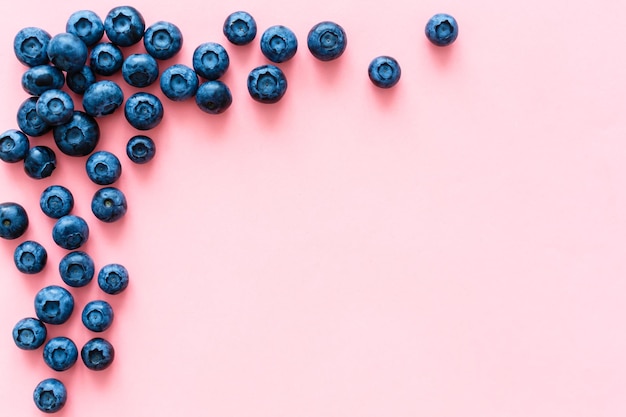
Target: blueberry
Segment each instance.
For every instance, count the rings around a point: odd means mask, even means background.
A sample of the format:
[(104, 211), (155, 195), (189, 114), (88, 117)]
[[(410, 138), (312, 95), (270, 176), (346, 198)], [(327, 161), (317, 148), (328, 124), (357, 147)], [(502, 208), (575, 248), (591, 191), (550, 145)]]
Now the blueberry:
[(74, 204), (74, 199), (72, 193), (65, 187), (58, 185), (53, 185), (46, 188), (42, 193), (40, 199), (40, 208), (46, 216), (57, 219), (69, 214), (73, 208)]
[(126, 152), (129, 159), (133, 162), (139, 164), (143, 164), (152, 160), (156, 152), (155, 142), (149, 137), (142, 135), (136, 135), (129, 140), (126, 147)]
[(38, 319), (29, 317), (20, 320), (14, 327), (12, 332), (14, 341), (18, 348), (25, 350), (34, 350), (40, 347), (44, 342), (47, 336), (47, 330), (44, 323)]
[(94, 73), (105, 76), (110, 76), (119, 71), (122, 67), (124, 59), (123, 54), (120, 48), (114, 44), (109, 42), (102, 42), (104, 43), (99, 43), (92, 48), (90, 55), (90, 66)]
[(71, 14), (66, 24), (66, 32), (74, 34), (78, 37), (89, 47), (100, 41), (104, 33), (104, 25), (102, 19), (94, 12), (90, 10), (80, 10)]
[(108, 264), (101, 268), (98, 274), (98, 283), (100, 288), (106, 293), (112, 295), (119, 294), (127, 288), (129, 281), (129, 275), (127, 270), (123, 265), (113, 263), (115, 264)]
[(57, 379), (53, 378), (49, 378), (40, 382), (35, 389), (33, 393), (33, 399), (38, 409), (46, 413), (53, 413), (58, 411), (63, 408), (67, 400), (67, 391), (63, 383)]
[(108, 329), (111, 325), (114, 318), (114, 313), (110, 304), (102, 300), (96, 300), (88, 303), (84, 308), (82, 314), (82, 323), (90, 330), (96, 332), (102, 332)]
[(36, 295), (34, 302), (35, 312), (38, 318), (45, 323), (50, 324), (62, 324), (67, 321), (73, 312), (74, 304), (74, 300), (70, 292), (61, 286), (51, 285), (41, 289)]
[(60, 151), (65, 154), (71, 156), (85, 156), (91, 153), (98, 144), (100, 136), (100, 130), (96, 121), (92, 116), (80, 111), (74, 111), (72, 118), (69, 122), (59, 126), (55, 126), (53, 130), (53, 134), (55, 142)]
[(27, 70), (24, 73), (21, 80), (22, 88), (28, 93), (34, 96), (39, 96), (44, 92), (51, 89), (61, 89), (65, 83), (65, 78), (62, 71), (55, 67), (50, 65), (38, 65)]
[(46, 123), (38, 114), (36, 109), (37, 97), (29, 97), (19, 107), (17, 114), (17, 123), (19, 128), (27, 135), (36, 137), (41, 136), (50, 131), (52, 127)]
[(47, 342), (44, 346), (43, 355), (44, 362), (51, 368), (56, 371), (64, 371), (68, 369), (76, 363), (78, 356), (78, 351), (74, 342), (70, 339), (66, 337), (54, 337)]
[(256, 37), (257, 31), (257, 25), (255, 19), (248, 13), (244, 11), (238, 11), (229, 15), (226, 19), (223, 26), (223, 32), (226, 38), (232, 43), (236, 45), (244, 45), (249, 43)]
[(36, 104), (36, 110), (38, 114), (44, 122), (51, 126), (55, 126), (66, 123), (72, 118), (74, 110), (74, 103), (69, 94), (64, 91), (56, 89), (52, 89), (44, 92), (39, 98)]
[(309, 50), (314, 57), (320, 60), (325, 61), (333, 60), (341, 56), (346, 49), (347, 43), (346, 33), (342, 27), (334, 22), (325, 21), (317, 24), (309, 31), (307, 39), (307, 45)]
[(133, 45), (139, 42), (144, 35), (145, 25), (144, 19), (138, 10), (130, 6), (120, 6), (112, 9), (105, 18), (104, 23), (105, 31), (109, 40), (119, 46), (124, 47)]
[(66, 75), (66, 82), (69, 89), (75, 93), (81, 95), (85, 92), (90, 85), (96, 82), (96, 78), (94, 73), (90, 66), (84, 65), (81, 71), (74, 72)]
[(164, 112), (162, 103), (155, 95), (144, 92), (134, 93), (126, 102), (124, 110), (125, 112), (125, 116), (130, 125), (139, 130), (148, 130), (157, 126), (162, 120)]
[(448, 14), (440, 13), (431, 17), (427, 23), (425, 29), (426, 36), (435, 46), (446, 46), (452, 44), (456, 39), (458, 35), (458, 24), (454, 17)]
[(109, 223), (117, 221), (124, 216), (127, 210), (127, 202), (125, 196), (122, 191), (114, 187), (105, 187), (98, 190), (93, 196), (91, 204), (91, 209), (95, 217), (104, 222)]
[(164, 95), (171, 100), (176, 101), (183, 101), (192, 97), (195, 95), (199, 85), (198, 77), (195, 71), (191, 68), (182, 64), (175, 64), (166, 69), (161, 75), (160, 82), (160, 88)]
[(275, 63), (282, 63), (292, 58), (296, 53), (298, 45), (296, 36), (292, 30), (282, 25), (277, 25), (269, 27), (262, 35), (260, 42), (261, 50), (264, 56), (271, 61)]
[(192, 60), (194, 69), (198, 75), (207, 79), (208, 80), (215, 80), (222, 76), (227, 71), (230, 62), (228, 54), (226, 50), (221, 44), (213, 42), (207, 42), (198, 46), (194, 51)]
[(204, 82), (199, 87), (195, 97), (196, 102), (199, 108), (203, 111), (210, 114), (218, 114), (222, 113), (228, 109), (232, 103), (232, 96), (230, 91), (226, 84), (218, 80)]
[(160, 21), (155, 23), (146, 29), (143, 40), (146, 51), (154, 58), (162, 60), (169, 59), (178, 53), (182, 47), (183, 39), (180, 29), (175, 25), (169, 22)]
[(102, 338), (95, 338), (88, 341), (81, 350), (81, 358), (88, 369), (96, 371), (104, 370), (110, 366), (114, 359), (115, 353), (114, 349), (110, 342)]
[(53, 65), (63, 71), (70, 72), (78, 71), (84, 66), (87, 59), (88, 51), (87, 47), (83, 41), (75, 35), (70, 33), (61, 33), (54, 36), (49, 42), (47, 50), (48, 56)]
[(59, 271), (61, 278), (65, 284), (71, 287), (82, 287), (90, 283), (95, 273), (95, 266), (91, 257), (86, 253), (82, 251), (73, 251), (64, 256), (59, 263)]
[(124, 79), (129, 85), (140, 88), (146, 87), (157, 81), (159, 74), (159, 69), (157, 61), (151, 56), (147, 54), (134, 54), (127, 57), (124, 62), (122, 68), (122, 74)]
[(123, 92), (119, 85), (113, 81), (107, 80), (101, 80), (103, 81), (98, 81), (88, 87), (83, 96), (82, 102), (85, 112), (90, 115), (95, 117), (99, 117), (111, 114), (120, 107), (124, 99)]
[(372, 60), (368, 68), (368, 74), (370, 79), (375, 86), (382, 88), (390, 88), (397, 84), (401, 75), (401, 69), (398, 63), (394, 58), (387, 56), (379, 56)]
[(35, 274), (41, 272), (47, 263), (47, 252), (41, 244), (37, 242), (28, 240), (17, 246), (14, 252), (14, 261), (17, 268), (20, 272), (27, 274)]
[(11, 202), (0, 203), (0, 237), (4, 239), (11, 240), (19, 238), (24, 234), (28, 227), (29, 221), (27, 213), (23, 206), (17, 203)]
[(249, 93), (253, 99), (259, 102), (268, 104), (278, 102), (284, 95), (287, 89), (287, 81), (284, 74), (281, 69), (272, 64), (260, 66), (255, 68), (248, 74), (247, 85)]
[(51, 38), (50, 34), (41, 28), (33, 27), (27, 27), (20, 30), (15, 36), (13, 45), (15, 54), (18, 60), (23, 64), (32, 67), (48, 63), (49, 59), (47, 53), (47, 49)]
[(77, 249), (87, 242), (89, 235), (89, 230), (87, 222), (81, 217), (73, 215), (66, 215), (57, 220), (53, 228), (52, 233), (53, 239), (57, 245), (65, 249), (72, 250)]
[(27, 136), (21, 131), (14, 129), (10, 129), (0, 135), (0, 160), (9, 163), (13, 163), (21, 161), (26, 157), (30, 146), (30, 142)]
[(53, 150), (46, 146), (41, 145), (39, 146), (35, 146), (30, 148), (24, 160), (24, 170), (29, 177), (36, 179), (41, 179), (49, 177), (56, 168), (56, 156)]
[(95, 183), (101, 185), (109, 185), (114, 183), (121, 176), (122, 168), (120, 161), (115, 155), (107, 151), (99, 151), (90, 155), (86, 163), (86, 169), (88, 177)]

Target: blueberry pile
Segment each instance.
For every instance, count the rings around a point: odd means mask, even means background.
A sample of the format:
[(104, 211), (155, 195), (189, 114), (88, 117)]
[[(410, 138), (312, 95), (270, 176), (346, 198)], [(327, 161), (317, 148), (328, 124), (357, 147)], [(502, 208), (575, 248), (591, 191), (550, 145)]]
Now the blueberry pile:
[[(87, 178), (101, 187), (91, 198), (91, 211), (97, 220), (110, 224), (122, 218), (128, 209), (125, 194), (114, 185), (123, 173), (119, 157), (105, 150), (94, 152), (100, 138), (98, 119), (114, 113), (122, 107), (127, 122), (138, 131), (147, 131), (159, 125), (164, 115), (164, 106), (160, 98), (148, 92), (138, 92), (126, 98), (119, 84), (106, 78), (120, 72), (124, 81), (135, 89), (147, 87), (158, 81), (162, 95), (174, 102), (194, 98), (199, 109), (210, 114), (222, 114), (232, 105), (230, 88), (220, 79), (230, 66), (229, 55), (224, 45), (209, 41), (196, 47), (190, 66), (176, 63), (160, 71), (160, 66), (182, 49), (183, 37), (179, 28), (170, 22), (158, 21), (147, 28), (142, 13), (130, 6), (120, 6), (109, 11), (104, 20), (92, 11), (83, 10), (73, 13), (68, 19), (65, 32), (52, 36), (42, 28), (28, 27), (16, 33), (13, 49), (18, 60), (28, 68), (22, 76), (22, 87), (30, 95), (17, 109), (17, 129), (9, 129), (0, 135), (0, 160), (9, 163), (23, 163), (25, 174), (34, 179), (50, 178), (57, 166), (56, 151), (72, 157), (84, 158)], [(59, 336), (47, 340), (47, 326), (67, 323), (75, 307), (71, 289), (86, 286), (97, 276), (98, 287), (108, 296), (124, 292), (129, 282), (129, 273), (123, 265), (114, 263), (102, 266), (96, 275), (95, 263), (89, 254), (80, 250), (90, 237), (88, 221), (72, 213), (75, 201), (71, 191), (62, 185), (51, 185), (40, 196), (40, 210), (56, 221), (51, 231), (54, 242), (68, 252), (59, 263), (59, 274), (63, 285), (50, 285), (37, 292), (34, 299), (34, 316), (20, 319), (13, 329), (13, 338), (18, 348), (28, 350), (42, 349), (43, 360), (53, 370), (63, 372), (76, 364), (78, 356), (89, 370), (103, 370), (110, 366), (116, 356), (112, 344), (103, 337), (94, 337), (79, 349), (70, 338)], [(278, 64), (290, 60), (298, 51), (298, 41), (293, 31), (282, 24), (266, 28), (260, 37), (260, 51), (272, 63), (257, 66), (248, 73), (247, 86), (251, 99), (268, 105), (277, 102), (286, 94), (288, 80)], [(335, 60), (343, 54), (348, 43), (344, 28), (334, 22), (324, 21), (313, 26), (307, 35), (307, 47), (313, 56), (322, 61)], [(0, 238), (12, 240), (20, 238), (30, 225), (27, 210), (17, 202), (0, 203)], [(257, 23), (249, 13), (237, 10), (224, 20), (223, 34), (232, 45), (250, 44), (257, 36)], [(48, 258), (47, 250), (39, 242), (28, 240), (17, 245), (14, 252), (15, 266), (23, 274), (37, 274), (45, 268)], [(40, 410), (50, 413), (60, 410), (67, 401), (67, 389), (59, 379), (50, 378), (39, 382), (33, 393), (34, 402)], [(374, 86), (389, 89), (398, 83), (401, 72), (399, 62), (391, 56), (377, 56), (368, 66), (368, 75)], [(114, 314), (111, 304), (99, 298), (84, 305), (81, 316), (82, 323), (90, 332), (101, 333), (111, 326)], [(452, 16), (438, 13), (427, 22), (425, 36), (436, 46), (447, 46), (454, 42), (458, 34), (458, 24)], [(155, 142), (148, 136), (140, 134), (131, 137), (126, 146), (127, 157), (135, 164), (147, 164), (156, 154)], [(39, 137), (51, 132), (57, 149), (46, 146), (30, 146), (29, 137)], [(142, 41), (146, 52), (125, 55), (124, 49)]]

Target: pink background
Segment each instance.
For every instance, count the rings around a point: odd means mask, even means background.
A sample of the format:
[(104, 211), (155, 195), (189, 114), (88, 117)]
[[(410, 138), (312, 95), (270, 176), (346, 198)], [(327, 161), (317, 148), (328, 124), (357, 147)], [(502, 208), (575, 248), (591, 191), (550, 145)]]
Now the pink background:
[[(178, 25), (186, 38), (181, 53), (160, 67), (190, 62), (194, 47), (209, 40), (222, 43), (231, 55), (231, 67), (223, 79), (232, 88), (233, 106), (221, 117), (202, 113), (193, 102), (173, 103), (164, 98), (166, 118), (150, 134), (157, 143), (157, 156), (149, 165), (132, 165), (124, 153), (126, 141), (135, 133), (120, 111), (99, 121), (103, 135), (98, 147), (119, 154), (124, 172), (117, 185), (128, 196), (127, 217), (115, 224), (100, 223), (90, 212), (90, 198), (97, 188), (84, 174), (84, 159), (58, 154), (58, 167), (51, 178), (39, 181), (28, 178), (20, 165), (0, 164), (0, 201), (18, 201), (28, 209), (32, 225), (21, 240), (0, 242), (0, 416), (39, 416), (31, 398), (35, 385), (46, 377), (58, 377), (68, 386), (68, 403), (59, 416), (374, 417), (614, 417), (626, 415), (626, 184), (625, 49), (622, 19), (626, 6), (614, 0), (501, 2), (496, 0), (350, 1), (321, 0), (304, 3), (288, 0), (221, 2), (136, 0), (147, 24), (166, 19)], [(46, 368), (39, 350), (27, 353), (14, 346), (10, 330), (19, 319), (33, 315), (33, 295), (45, 285), (61, 283), (57, 266), (65, 251), (55, 246), (50, 234), (53, 223), (37, 207), (41, 190), (54, 183), (69, 187), (77, 200), (74, 213), (86, 218), (92, 229), (86, 249), (99, 267), (114, 261), (130, 270), (131, 286), (120, 296), (106, 296), (94, 283), (75, 291), (76, 313), (65, 326), (48, 326), (50, 336), (69, 335), (80, 346), (95, 334), (83, 328), (78, 314), (89, 300), (102, 297), (112, 303), (117, 318), (105, 335), (116, 347), (115, 363), (100, 374), (86, 369), (81, 362), (62, 374)], [(285, 24), (295, 31), (301, 47), (293, 60), (282, 65), (290, 85), (282, 102), (268, 107), (249, 98), (245, 83), (248, 70), (265, 62), (256, 41), (247, 47), (230, 46), (220, 30), (226, 15), (236, 10), (247, 10), (256, 18), (260, 33), (270, 25)], [(19, 84), (24, 69), (11, 50), (14, 34), (23, 27), (39, 26), (56, 35), (74, 10), (92, 9), (102, 17), (118, 2), (33, 1), (2, 3), (0, 131), (16, 127), (15, 110), (27, 96)], [(320, 20), (333, 20), (344, 26), (349, 38), (346, 54), (332, 63), (317, 62), (306, 49), (307, 31)], [(431, 47), (422, 32), (427, 19), (436, 12), (451, 12), (460, 24), (460, 36), (452, 48)], [(11, 259), (15, 245), (26, 239), (38, 240), (48, 249), (49, 263), (40, 275), (19, 274)], [(391, 90), (376, 89), (367, 78), (368, 61), (381, 54), (393, 55), (403, 67), (400, 83)], [(54, 145), (50, 134), (31, 142)], [(128, 96), (135, 91), (116, 76)], [(146, 90), (163, 97), (157, 85)]]

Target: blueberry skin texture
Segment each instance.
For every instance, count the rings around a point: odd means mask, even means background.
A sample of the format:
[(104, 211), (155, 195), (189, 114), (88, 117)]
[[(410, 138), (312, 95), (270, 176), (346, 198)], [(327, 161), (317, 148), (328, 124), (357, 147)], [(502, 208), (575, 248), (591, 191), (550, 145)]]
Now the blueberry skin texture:
[(296, 54), (298, 45), (297, 38), (292, 30), (282, 25), (270, 26), (262, 35), (260, 42), (261, 50), (264, 56), (271, 61), (275, 63), (281, 63), (290, 59)]
[(98, 371), (108, 368), (113, 362), (115, 355), (115, 351), (110, 342), (102, 338), (95, 338), (88, 341), (81, 350), (81, 358), (86, 367), (91, 370)]
[(83, 95), (82, 104), (86, 113), (94, 117), (100, 117), (114, 113), (122, 104), (124, 99), (123, 91), (115, 81), (105, 80), (96, 82), (90, 86), (88, 88)]
[(23, 160), (26, 156), (30, 147), (30, 142), (27, 136), (21, 131), (14, 129), (10, 129), (0, 134), (0, 160), (9, 163), (15, 163)]
[(59, 185), (53, 185), (45, 188), (40, 197), (40, 208), (45, 215), (51, 218), (58, 219), (70, 213), (74, 206), (74, 199), (72, 194), (69, 189)]
[(112, 295), (117, 295), (127, 288), (129, 281), (129, 275), (127, 269), (123, 266), (119, 264), (108, 264), (101, 268), (98, 274), (98, 283), (100, 288), (106, 293)]
[(32, 317), (28, 317), (17, 322), (12, 331), (13, 339), (17, 347), (24, 350), (34, 350), (40, 347), (45, 342), (47, 335), (47, 330), (45, 325), (42, 321)]
[(153, 57), (160, 60), (165, 60), (173, 57), (181, 50), (183, 42), (183, 37), (179, 28), (175, 25), (169, 22), (163, 21), (158, 21), (146, 29), (143, 40), (146, 51)]
[(372, 60), (368, 68), (368, 76), (374, 85), (381, 88), (390, 88), (397, 84), (401, 75), (401, 69), (398, 62), (394, 58), (387, 56), (379, 56)]
[(122, 191), (114, 187), (105, 187), (98, 190), (92, 198), (91, 209), (95, 217), (104, 222), (111, 223), (119, 220), (126, 214), (127, 208), (127, 202), (125, 196)]
[(81, 217), (73, 215), (66, 215), (57, 220), (57, 221), (53, 227), (52, 233), (53, 239), (58, 246), (68, 250), (76, 250), (86, 243), (89, 237), (89, 228), (87, 222)]
[(43, 322), (49, 324), (62, 324), (68, 320), (72, 313), (74, 308), (74, 300), (70, 292), (61, 286), (51, 285), (41, 289), (36, 295), (34, 302), (36, 316)]
[(193, 97), (196, 93), (199, 86), (199, 80), (195, 71), (191, 68), (182, 64), (175, 64), (166, 69), (161, 75), (160, 80), (160, 88), (164, 95), (169, 99), (175, 101), (183, 101)]
[(100, 134), (99, 126), (93, 117), (81, 111), (74, 111), (72, 119), (63, 125), (53, 127), (53, 134), (54, 140), (59, 150), (63, 153), (70, 156), (85, 156), (91, 153), (95, 148), (99, 142)]
[(60, 380), (53, 378), (48, 378), (39, 383), (34, 390), (33, 397), (35, 404), (40, 411), (47, 413), (53, 413), (57, 412), (63, 408), (67, 400), (67, 391), (64, 385)]
[(198, 46), (194, 51), (192, 61), (193, 67), (198, 75), (208, 80), (215, 80), (221, 77), (228, 69), (230, 61), (229, 56), (226, 50), (221, 44), (213, 42), (207, 42)]
[(30, 67), (46, 64), (49, 62), (47, 51), (48, 45), (51, 39), (50, 33), (40, 28), (34, 27), (27, 27), (19, 30), (14, 39), (14, 45), (13, 43), (14, 52), (18, 60), (23, 64)]
[(42, 179), (51, 176), (56, 167), (56, 156), (53, 150), (46, 146), (41, 145), (30, 148), (24, 160), (24, 170), (28, 176), (34, 179)]
[(56, 89), (52, 89), (44, 92), (37, 101), (36, 106), (37, 113), (45, 123), (51, 126), (57, 126), (67, 122), (72, 118), (74, 110), (74, 103), (70, 95), (64, 91)]
[(244, 11), (238, 11), (229, 15), (225, 20), (223, 27), (224, 36), (232, 43), (239, 46), (248, 44), (253, 41), (257, 33), (257, 25), (255, 19), (248, 13)]
[(93, 71), (90, 66), (85, 65), (80, 71), (74, 72), (66, 75), (66, 79), (67, 87), (73, 92), (79, 95), (83, 95), (84, 93), (90, 85), (96, 82), (96, 77)]
[(110, 41), (121, 47), (125, 47), (133, 45), (139, 42), (143, 37), (145, 29), (145, 22), (143, 17), (138, 10), (130, 6), (118, 6), (109, 11), (104, 21), (104, 29)]
[(29, 97), (23, 102), (18, 109), (17, 116), (17, 122), (19, 129), (27, 135), (37, 137), (42, 136), (51, 130), (52, 126), (48, 125), (39, 115), (36, 109), (37, 97)]
[(66, 337), (56, 337), (51, 339), (44, 345), (43, 354), (44, 362), (53, 370), (60, 372), (67, 370), (75, 364), (78, 358), (78, 350), (74, 342), (70, 339)]
[(128, 157), (133, 163), (140, 164), (144, 164), (153, 159), (156, 153), (156, 149), (154, 141), (150, 137), (142, 135), (136, 135), (129, 140), (126, 147), (126, 152)]
[(14, 263), (19, 271), (25, 274), (35, 274), (41, 272), (44, 268), (47, 262), (47, 258), (48, 258), (46, 249), (38, 242), (28, 240), (18, 245), (14, 252)]
[(51, 63), (62, 71), (71, 72), (79, 71), (84, 66), (87, 59), (88, 53), (87, 45), (75, 35), (68, 33), (61, 33), (54, 36), (50, 41), (48, 45), (47, 52)]
[(108, 329), (112, 324), (114, 317), (114, 313), (110, 304), (102, 300), (95, 300), (88, 303), (84, 308), (81, 317), (83, 323), (87, 329), (96, 332), (102, 332)]
[(232, 95), (226, 84), (218, 80), (204, 82), (204, 83), (199, 86), (195, 99), (197, 105), (202, 111), (211, 114), (220, 114), (226, 111), (232, 103)]
[(21, 237), (26, 231), (29, 225), (29, 219), (26, 211), (22, 205), (12, 202), (0, 203), (0, 238), (11, 240)]
[(22, 77), (21, 83), (24, 90), (25, 91), (33, 96), (39, 96), (46, 91), (53, 89), (61, 89), (65, 83), (65, 77), (62, 71), (55, 67), (50, 65), (39, 65), (26, 70)]
[(256, 101), (266, 104), (270, 104), (278, 102), (284, 95), (287, 89), (287, 80), (281, 69), (273, 65), (269, 64), (254, 68), (249, 74), (247, 81), (247, 85), (250, 96)]
[(86, 253), (82, 251), (73, 251), (64, 256), (59, 263), (59, 271), (61, 278), (66, 285), (76, 288), (85, 286), (90, 283), (94, 276), (95, 272), (95, 267), (93, 259)]
[(458, 36), (458, 24), (454, 17), (448, 14), (442, 13), (433, 15), (426, 24), (425, 31), (426, 36), (434, 45), (442, 47), (452, 44)]
[(163, 106), (159, 98), (152, 94), (144, 92), (140, 92), (134, 94), (126, 100), (124, 111), (126, 118), (130, 125), (139, 130), (148, 130), (157, 126), (162, 120), (164, 113)]
[(89, 47), (93, 46), (100, 41), (104, 33), (104, 25), (102, 19), (94, 12), (90, 10), (80, 10), (71, 14), (66, 24), (66, 32), (74, 34), (79, 38)]
[(323, 61), (329, 61), (339, 58), (344, 52), (347, 46), (347, 39), (345, 31), (341, 26), (333, 22), (327, 21), (316, 24), (309, 32), (307, 38), (307, 45), (309, 50), (314, 57)]
[(113, 154), (107, 151), (99, 151), (90, 155), (86, 163), (86, 171), (90, 180), (99, 185), (109, 185), (118, 180), (122, 172), (122, 167), (119, 159)]
[(159, 67), (155, 58), (147, 54), (134, 54), (127, 57), (124, 61), (122, 68), (122, 74), (124, 79), (129, 85), (140, 88), (146, 87), (154, 83), (158, 79), (159, 73)]
[(116, 45), (110, 42), (103, 42), (95, 45), (91, 51), (90, 56), (90, 67), (95, 74), (106, 76), (110, 76), (115, 74), (122, 68), (124, 57), (120, 48)]

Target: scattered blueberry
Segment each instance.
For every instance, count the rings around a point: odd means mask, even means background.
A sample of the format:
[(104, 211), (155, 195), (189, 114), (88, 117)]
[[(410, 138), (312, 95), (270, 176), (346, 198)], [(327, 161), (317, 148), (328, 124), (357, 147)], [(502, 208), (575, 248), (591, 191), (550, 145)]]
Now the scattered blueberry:
[(123, 266), (119, 264), (107, 264), (99, 270), (98, 279), (99, 287), (106, 293), (112, 295), (119, 294), (127, 288), (129, 281), (129, 275), (127, 269)]
[(191, 68), (182, 64), (175, 64), (166, 69), (161, 75), (160, 82), (160, 88), (164, 95), (171, 100), (176, 101), (182, 101), (193, 97), (198, 89), (199, 83), (198, 77), (195, 71)]
[(194, 51), (192, 60), (194, 69), (198, 75), (209, 80), (215, 80), (221, 77), (228, 69), (230, 62), (229, 56), (226, 50), (221, 44), (213, 42), (207, 42), (198, 46)]
[(307, 46), (312, 55), (318, 59), (324, 61), (329, 61), (340, 57), (345, 51), (347, 44), (347, 39), (345, 31), (341, 26), (333, 22), (325, 21), (317, 24), (309, 31), (307, 39)]
[(88, 51), (87, 47), (83, 41), (75, 35), (70, 33), (61, 33), (54, 36), (49, 42), (47, 50), (48, 56), (53, 65), (63, 71), (70, 72), (78, 71), (84, 66), (87, 59)]
[(94, 12), (90, 10), (80, 10), (71, 14), (66, 24), (66, 32), (74, 34), (79, 38), (89, 47), (93, 46), (100, 41), (104, 33), (104, 25), (102, 19)]
[(273, 65), (269, 64), (254, 68), (249, 74), (247, 81), (247, 85), (249, 93), (253, 99), (259, 102), (269, 104), (278, 102), (284, 95), (287, 89), (287, 81), (285, 76), (281, 69)]
[(152, 160), (156, 152), (155, 142), (149, 137), (142, 135), (136, 135), (129, 140), (126, 147), (126, 151), (127, 155), (132, 162), (139, 164), (143, 164)]
[(90, 56), (90, 66), (95, 74), (106, 76), (110, 76), (118, 72), (122, 67), (124, 59), (123, 54), (120, 48), (111, 42), (103, 42), (95, 45), (91, 51)]
[(81, 358), (88, 369), (96, 371), (104, 370), (110, 366), (114, 359), (115, 353), (114, 349), (110, 342), (102, 338), (93, 338), (86, 343), (81, 350)]
[(70, 95), (64, 91), (56, 89), (52, 89), (44, 92), (39, 98), (36, 104), (36, 110), (38, 114), (44, 122), (51, 126), (55, 126), (66, 123), (72, 118), (74, 110), (74, 103)]
[(17, 203), (11, 202), (0, 203), (0, 238), (11, 240), (19, 238), (24, 234), (28, 227), (29, 221), (27, 213), (23, 206)]
[(368, 74), (370, 79), (375, 86), (382, 88), (390, 88), (397, 84), (401, 75), (401, 69), (398, 62), (394, 58), (387, 56), (379, 56), (372, 60), (368, 68)]
[(97, 190), (92, 199), (91, 205), (91, 209), (95, 217), (104, 222), (109, 223), (117, 221), (124, 216), (127, 210), (127, 202), (125, 196), (122, 191), (114, 187), (105, 187)]
[(140, 88), (146, 87), (157, 81), (159, 74), (159, 68), (156, 59), (147, 54), (132, 54), (125, 59), (122, 68), (122, 74), (124, 79), (129, 85)]
[(110, 41), (119, 46), (124, 47), (130, 46), (139, 42), (143, 37), (145, 29), (145, 25), (144, 18), (138, 10), (130, 6), (120, 6), (112, 9), (105, 18), (104, 23), (104, 29)]
[(109, 80), (102, 80), (94, 83), (88, 87), (83, 96), (82, 102), (85, 112), (90, 115), (95, 117), (99, 117), (111, 114), (121, 106), (124, 99), (123, 92), (119, 85), (113, 81)]
[(238, 11), (229, 15), (226, 19), (223, 26), (223, 32), (226, 38), (232, 43), (236, 45), (245, 45), (251, 42), (256, 37), (257, 31), (257, 25), (255, 19), (248, 13), (244, 11)]
[(27, 154), (30, 146), (30, 142), (27, 136), (21, 131), (14, 129), (10, 129), (0, 135), (0, 160), (9, 163), (15, 163), (23, 160)]
[(64, 256), (59, 263), (59, 271), (61, 278), (65, 284), (71, 287), (82, 287), (90, 283), (95, 273), (95, 266), (91, 257), (86, 253), (82, 251), (73, 251)]
[(43, 246), (38, 242), (27, 240), (16, 247), (14, 254), (14, 261), (17, 268), (20, 272), (27, 274), (35, 274), (41, 272), (44, 268), (47, 262), (47, 252)]
[(59, 372), (67, 370), (76, 363), (78, 356), (78, 351), (76, 345), (70, 338), (60, 336), (62, 337), (55, 337), (51, 339), (44, 345), (43, 354), (44, 362), (52, 369)]
[(292, 30), (282, 25), (277, 25), (269, 27), (262, 35), (260, 42), (261, 50), (264, 56), (271, 61), (275, 63), (282, 63), (292, 58), (296, 53), (298, 45), (297, 38)]
[(200, 85), (197, 91), (195, 98), (198, 107), (203, 111), (210, 114), (218, 114), (222, 113), (228, 109), (232, 103), (232, 96), (230, 91), (226, 84), (218, 80), (211, 81), (207, 81)]
[(452, 44), (458, 36), (458, 24), (454, 17), (448, 14), (440, 13), (431, 17), (427, 23), (425, 29), (426, 36), (435, 46), (446, 46)]
[(72, 193), (65, 187), (58, 185), (53, 185), (46, 188), (42, 193), (40, 199), (40, 205), (41, 209), (46, 216), (56, 219), (58, 219), (70, 213), (74, 205), (74, 199)]
[(143, 40), (146, 51), (153, 57), (157, 59), (164, 60), (171, 58), (179, 52), (182, 47), (183, 39), (180, 29), (175, 25), (169, 22), (161, 21), (155, 23), (146, 29)]
[(70, 156), (85, 156), (91, 153), (98, 144), (100, 136), (100, 129), (95, 119), (91, 116), (83, 112), (75, 110), (71, 120), (64, 124), (59, 126), (55, 126), (53, 130), (54, 141), (61, 152)]
[(42, 136), (46, 133), (49, 132), (52, 127), (46, 123), (44, 121), (38, 114), (36, 109), (37, 97), (28, 97), (19, 107), (17, 114), (17, 122), (19, 129), (29, 136), (36, 136), (34, 137)]
[(34, 96), (39, 96), (44, 92), (51, 89), (61, 89), (65, 83), (65, 77), (62, 71), (55, 67), (50, 65), (45, 64), (32, 67), (23, 73), (21, 83), (23, 89), (28, 93)]
[(43, 145), (35, 146), (30, 148), (24, 160), (24, 170), (29, 177), (36, 179), (41, 179), (49, 177), (56, 168), (56, 155), (52, 149)]
[(49, 378), (40, 382), (36, 387), (33, 393), (33, 399), (38, 409), (46, 413), (53, 413), (58, 411), (63, 408), (67, 400), (67, 391), (63, 383), (57, 379), (53, 378)]
[(20, 320), (14, 327), (12, 332), (14, 341), (18, 348), (25, 350), (34, 350), (40, 347), (44, 342), (47, 336), (47, 330), (45, 324), (39, 319), (29, 317)]
[(84, 219), (78, 216), (72, 215), (67, 215), (58, 219), (53, 228), (52, 233), (53, 239), (57, 245), (65, 249), (72, 250), (77, 249), (87, 242), (89, 235), (89, 230), (88, 225)]
[(115, 155), (107, 151), (98, 151), (90, 155), (86, 163), (86, 169), (88, 177), (95, 183), (99, 185), (109, 185), (114, 183), (121, 176), (122, 168), (120, 161)]
[(20, 30), (15, 36), (13, 45), (15, 54), (18, 60), (23, 64), (32, 67), (48, 63), (49, 59), (47, 54), (47, 50), (51, 37), (49, 33), (41, 28), (33, 27), (28, 27)]
[(148, 130), (157, 126), (162, 120), (164, 112), (162, 103), (156, 96), (150, 93), (142, 92), (134, 94), (126, 100), (124, 111), (125, 111), (125, 116), (130, 125), (139, 130)]
[(70, 73), (66, 75), (66, 82), (69, 89), (75, 93), (81, 95), (85, 92), (90, 85), (96, 82), (96, 77), (93, 71), (90, 66), (85, 65), (81, 70), (76, 72)]
[(82, 314), (82, 323), (90, 330), (96, 332), (102, 332), (108, 329), (111, 325), (114, 318), (114, 313), (110, 304), (102, 300), (96, 300), (88, 303), (84, 308)]
[(36, 295), (34, 300), (35, 312), (38, 318), (45, 323), (58, 325), (67, 321), (73, 312), (74, 304), (74, 300), (70, 292), (61, 286), (51, 285), (41, 289)]

